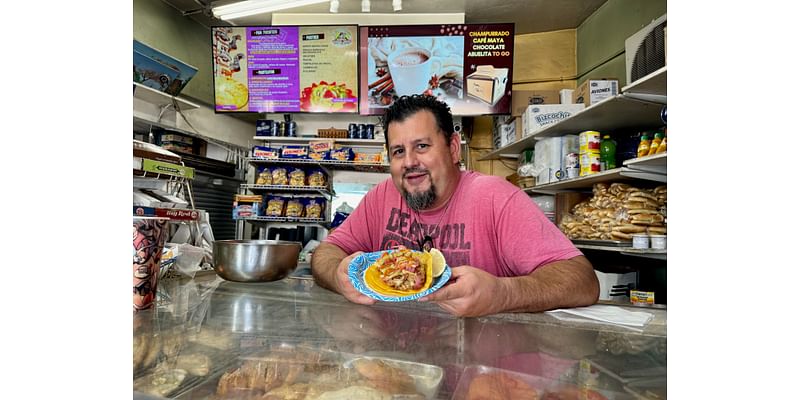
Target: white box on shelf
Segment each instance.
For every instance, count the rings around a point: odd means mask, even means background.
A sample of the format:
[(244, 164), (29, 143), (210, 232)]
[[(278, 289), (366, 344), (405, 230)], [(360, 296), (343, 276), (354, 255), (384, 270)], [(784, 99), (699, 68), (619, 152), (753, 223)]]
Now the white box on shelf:
[(527, 136), (531, 135), (547, 126), (565, 119), (585, 108), (585, 104), (555, 104), (551, 105), (530, 105), (523, 114), (523, 136)]
[(560, 137), (553, 137), (540, 140), (535, 143), (534, 152), (534, 170), (539, 171), (537, 175), (536, 184), (538, 185), (555, 182), (567, 178), (566, 167), (564, 162), (566, 155), (572, 153), (578, 153), (579, 144), (578, 139), (578, 135), (567, 135)]
[(494, 149), (498, 149), (512, 143), (521, 138), (521, 134), (517, 132), (516, 127), (515, 118), (513, 118), (504, 123), (494, 126), (492, 131), (493, 135), (492, 136)]

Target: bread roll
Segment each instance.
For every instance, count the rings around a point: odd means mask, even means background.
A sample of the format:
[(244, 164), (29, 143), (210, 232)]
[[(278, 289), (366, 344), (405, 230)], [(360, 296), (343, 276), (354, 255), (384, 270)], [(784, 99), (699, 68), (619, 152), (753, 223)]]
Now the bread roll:
[(648, 198), (654, 201), (658, 199), (652, 194), (642, 191), (634, 191), (636, 192), (631, 192), (629, 196), (632, 197), (641, 197)]
[(643, 214), (659, 214), (658, 210), (652, 209), (641, 208), (639, 209), (634, 209), (628, 210), (628, 214), (630, 215)]
[(656, 234), (663, 235), (667, 233), (666, 227), (660, 227), (650, 226), (648, 227), (647, 228), (647, 233), (650, 234)]
[(647, 227), (630, 224), (627, 224), (618, 226), (612, 228), (612, 232), (617, 231), (615, 232), (628, 233), (641, 233), (646, 231)]
[(611, 231), (611, 236), (616, 239), (627, 240), (632, 240), (632, 235), (626, 233), (615, 231)]

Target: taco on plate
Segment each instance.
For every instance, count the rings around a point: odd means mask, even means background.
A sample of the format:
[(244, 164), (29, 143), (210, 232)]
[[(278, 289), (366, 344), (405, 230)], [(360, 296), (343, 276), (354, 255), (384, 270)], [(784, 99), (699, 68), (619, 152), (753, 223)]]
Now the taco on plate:
[(382, 295), (399, 296), (406, 296), (422, 292), (431, 287), (433, 281), (432, 270), (432, 257), (429, 253), (410, 250), (405, 248), (385, 252), (371, 265), (367, 269), (364, 276), (364, 281), (370, 289)]

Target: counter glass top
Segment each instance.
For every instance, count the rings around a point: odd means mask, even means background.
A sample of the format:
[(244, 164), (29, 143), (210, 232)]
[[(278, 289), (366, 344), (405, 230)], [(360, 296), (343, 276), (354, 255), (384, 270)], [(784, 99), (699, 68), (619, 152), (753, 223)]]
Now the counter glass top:
[[(546, 314), (504, 314), (480, 318), (457, 318), (428, 303), (379, 303), (373, 306), (356, 305), (306, 279), (291, 278), (269, 283), (239, 283), (224, 281), (212, 273), (192, 279), (160, 282), (156, 308), (134, 314), (133, 351), (134, 398), (162, 397), (188, 399), (252, 398), (331, 399), (335, 398), (460, 399), (482, 393), (494, 398), (526, 396), (534, 390), (540, 398), (550, 392), (565, 397), (578, 392), (597, 399), (666, 398), (666, 310), (649, 310), (655, 317), (641, 332), (609, 324), (564, 322)], [(511, 386), (520, 392), (505, 392)]]

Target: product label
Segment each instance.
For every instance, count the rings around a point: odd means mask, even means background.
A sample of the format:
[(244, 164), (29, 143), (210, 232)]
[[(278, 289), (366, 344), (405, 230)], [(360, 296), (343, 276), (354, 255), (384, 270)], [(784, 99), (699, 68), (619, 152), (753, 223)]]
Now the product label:
[(170, 209), (156, 208), (156, 217), (166, 217), (172, 220), (189, 220), (193, 221), (198, 219), (199, 215), (197, 211), (193, 210), (177, 209)]
[(650, 292), (631, 290), (630, 293), (630, 299), (632, 304), (654, 304), (654, 296), (655, 296), (654, 292)]
[(192, 168), (164, 162), (147, 159), (143, 159), (142, 169), (143, 171), (175, 176), (183, 178), (193, 179), (194, 175), (194, 169)]

